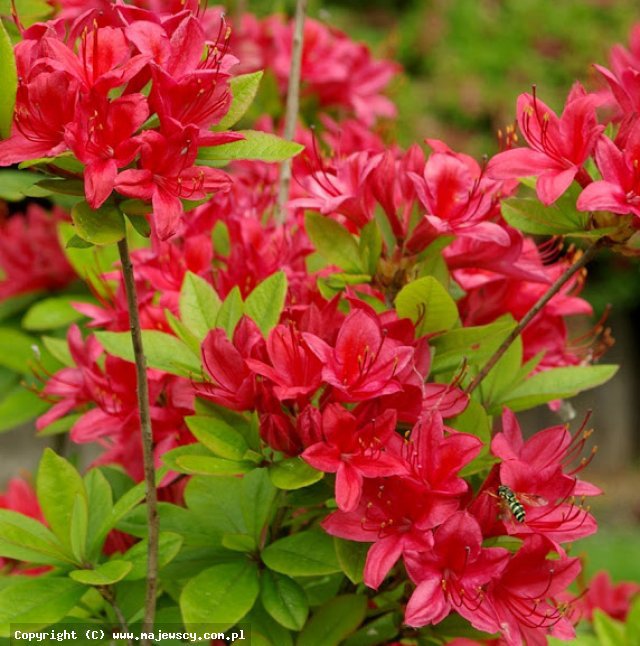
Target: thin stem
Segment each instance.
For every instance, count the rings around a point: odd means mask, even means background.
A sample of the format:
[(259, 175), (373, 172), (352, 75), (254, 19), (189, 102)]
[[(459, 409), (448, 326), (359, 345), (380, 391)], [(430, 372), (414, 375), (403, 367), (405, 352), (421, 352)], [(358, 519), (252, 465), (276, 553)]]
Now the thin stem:
[(481, 383), (496, 364), (526, 327), (555, 295), (560, 291), (562, 287), (594, 257), (598, 249), (602, 246), (603, 242), (599, 239), (589, 247), (551, 286), (548, 290), (535, 304), (520, 321), (495, 352), (466, 389), (467, 394), (472, 393)]
[(140, 420), (147, 508), (148, 540), (147, 584), (143, 627), (146, 632), (152, 632), (155, 613), (158, 578), (158, 545), (159, 525), (155, 471), (153, 451), (153, 439), (150, 414), (149, 393), (146, 366), (146, 359), (144, 354), (133, 268), (129, 252), (126, 235), (118, 244), (127, 299), (137, 378), (137, 395)]
[[(294, 138), (299, 109), (300, 83), (304, 35), (304, 27), (307, 5), (307, 0), (297, 0), (296, 7), (292, 48), (292, 55), (287, 97), (285, 117), (284, 138), (289, 140)], [(287, 159), (282, 163), (280, 171), (279, 190), (277, 204), (276, 219), (280, 224), (285, 221), (286, 207), (289, 197), (291, 178), (291, 160)]]
[[(128, 633), (129, 631), (125, 616), (117, 603), (114, 593), (110, 586), (104, 586), (98, 589), (101, 595), (111, 606), (123, 632)], [(133, 646), (133, 641), (128, 637), (127, 642), (128, 646)]]

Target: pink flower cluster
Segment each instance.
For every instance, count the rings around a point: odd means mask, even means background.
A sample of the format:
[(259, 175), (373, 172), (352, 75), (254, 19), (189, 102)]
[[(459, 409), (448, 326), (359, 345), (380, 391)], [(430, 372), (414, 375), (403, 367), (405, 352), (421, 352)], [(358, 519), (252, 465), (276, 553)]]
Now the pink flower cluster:
[[(59, 156), (70, 150), (82, 164), (87, 203), (96, 210), (108, 199), (114, 189), (122, 196), (152, 201), (156, 234), (163, 239), (174, 234), (183, 211), (181, 197), (197, 201), (216, 191), (227, 190), (231, 181), (226, 172), (195, 164), (198, 149), (240, 139), (237, 133), (208, 131), (227, 113), (231, 99), (228, 84), (230, 69), (238, 60), (228, 54), (228, 34), (222, 22), (215, 38), (207, 36), (202, 24), (192, 12), (184, 10), (161, 18), (153, 12), (116, 3), (109, 11), (88, 10), (67, 26), (63, 19), (35, 25), (25, 31), (15, 50), (19, 81), (12, 136), (0, 144), (0, 165)], [(151, 82), (148, 95), (141, 92)]]

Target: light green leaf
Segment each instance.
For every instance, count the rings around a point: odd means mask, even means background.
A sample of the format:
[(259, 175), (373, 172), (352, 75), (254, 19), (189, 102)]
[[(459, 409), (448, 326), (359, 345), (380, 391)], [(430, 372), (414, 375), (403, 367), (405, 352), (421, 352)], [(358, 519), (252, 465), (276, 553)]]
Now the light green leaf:
[(367, 599), (364, 595), (340, 595), (330, 600), (318, 609), (307, 623), (297, 639), (296, 646), (316, 646), (320, 643), (324, 646), (336, 646), (357, 629), (365, 619)]
[(43, 189), (50, 193), (83, 197), (85, 195), (84, 184), (81, 180), (71, 179), (52, 179), (46, 178), (40, 180), (37, 185), (38, 187)]
[(305, 593), (301, 586), (294, 580), (284, 575), (264, 570), (261, 577), (261, 586), (260, 597), (265, 610), (279, 623), (286, 628), (297, 631), (301, 630), (304, 626), (309, 612), (309, 604)]
[(328, 574), (342, 571), (336, 555), (332, 537), (320, 531), (308, 530), (280, 539), (269, 545), (262, 551), (262, 558), (267, 567), (275, 571), (292, 576), (308, 576)]
[(573, 366), (556, 368), (537, 373), (513, 390), (504, 392), (499, 403), (510, 408), (516, 412), (530, 408), (549, 401), (571, 397), (582, 391), (598, 386), (606, 382), (614, 376), (618, 369), (617, 365), (595, 365), (591, 366)]
[[(201, 370), (199, 358), (191, 351), (187, 345), (174, 336), (157, 330), (142, 330), (143, 345), (148, 367), (184, 377), (191, 378), (200, 374)], [(97, 332), (96, 337), (108, 353), (134, 363), (134, 356), (130, 332)]]
[[(72, 523), (77, 496), (81, 499), (86, 507), (87, 501), (85, 488), (82, 479), (74, 467), (68, 462), (50, 449), (46, 448), (40, 462), (37, 477), (37, 490), (38, 500), (44, 516), (51, 529), (61, 542), (71, 550), (72, 546)], [(81, 538), (83, 544), (86, 537), (86, 526), (85, 528), (85, 536)]]
[(69, 574), (70, 578), (82, 584), (94, 586), (102, 586), (111, 585), (121, 580), (131, 571), (133, 564), (125, 560), (111, 560), (93, 569), (82, 569), (71, 571)]
[(43, 429), (38, 431), (38, 437), (46, 437), (60, 434), (68, 432), (73, 426), (82, 416), (82, 414), (73, 414), (60, 418), (49, 424)]
[(105, 205), (95, 210), (90, 207), (86, 201), (81, 201), (72, 208), (71, 215), (77, 235), (85, 241), (98, 245), (112, 244), (124, 239), (126, 229), (122, 214), (116, 207)]
[[(45, 18), (51, 16), (54, 10), (50, 3), (45, 0), (18, 0), (16, 4), (18, 11), (18, 16), (22, 25), (27, 28), (36, 22), (40, 22)], [(10, 0), (0, 0), (0, 15), (7, 16), (11, 16), (11, 4)]]
[(285, 302), (287, 290), (287, 280), (284, 272), (280, 271), (273, 274), (257, 285), (247, 298), (244, 305), (244, 311), (249, 317), (253, 319), (265, 336), (278, 322)]
[[(148, 539), (145, 538), (139, 542), (128, 550), (121, 558), (133, 564), (133, 568), (129, 568), (125, 574), (127, 581), (146, 579), (147, 573)], [(183, 544), (184, 540), (182, 536), (176, 533), (164, 531), (160, 533), (158, 540), (158, 564), (160, 571), (177, 556)]]
[(200, 355), (202, 340), (197, 337), (186, 325), (175, 316), (174, 316), (170, 310), (165, 309), (164, 314), (171, 329), (178, 338), (189, 347), (192, 352), (197, 355)]
[(362, 266), (370, 276), (376, 275), (378, 264), (382, 250), (382, 237), (376, 221), (372, 220), (363, 227), (360, 233), (359, 252)]
[(54, 358), (67, 367), (75, 366), (75, 363), (71, 355), (67, 340), (47, 336), (43, 336), (42, 341), (45, 347)]
[[(37, 291), (6, 298), (0, 302), (0, 322), (3, 321), (24, 310), (35, 301), (42, 297), (43, 293)], [(2, 181), (0, 178), (0, 186)], [(0, 274), (2, 273), (0, 269)]]
[(188, 428), (192, 433), (202, 444), (219, 457), (229, 460), (242, 460), (248, 448), (243, 436), (232, 427), (221, 420), (213, 417), (197, 416), (193, 416), (185, 418)]
[(593, 626), (599, 641), (600, 646), (633, 646), (626, 638), (624, 624), (614, 619), (599, 609), (595, 608), (593, 616)]
[(428, 276), (416, 280), (403, 287), (396, 297), (395, 307), (399, 317), (404, 318), (410, 318), (416, 326), (416, 333), (417, 337), (437, 332), (443, 332), (450, 329), (456, 322), (458, 318), (458, 310), (456, 304), (441, 284), (434, 277)]
[(247, 473), (255, 468), (255, 464), (251, 462), (227, 460), (213, 457), (194, 455), (184, 455), (176, 458), (175, 462), (179, 470), (184, 473), (202, 475), (220, 476), (237, 475)]
[(111, 521), (111, 515), (113, 511), (113, 494), (111, 486), (103, 473), (99, 469), (91, 468), (84, 477), (85, 488), (87, 493), (88, 512), (87, 535), (87, 552), (90, 560), (95, 560), (100, 553), (105, 539), (112, 526)]
[(226, 630), (242, 619), (252, 607), (259, 593), (259, 583), (256, 563), (244, 560), (217, 565), (205, 570), (186, 584), (180, 597), (180, 606), (184, 624), (200, 624), (213, 627), (217, 631)]
[(588, 228), (589, 218), (587, 213), (577, 211), (574, 205), (572, 209), (567, 208), (563, 209), (557, 204), (545, 207), (539, 200), (532, 198), (510, 198), (501, 202), (502, 215), (510, 225), (526, 233), (545, 235), (561, 235), (577, 231), (583, 231)]
[(239, 288), (236, 285), (227, 295), (221, 307), (216, 320), (216, 326), (225, 330), (227, 337), (231, 339), (238, 322), (244, 313), (244, 305)]
[(0, 591), (0, 636), (9, 636), (9, 624), (29, 624), (29, 629), (33, 630), (53, 624), (59, 621), (64, 617), (74, 608), (86, 591), (84, 585), (67, 578), (58, 578), (42, 577), (15, 577), (15, 582)]
[(82, 496), (79, 492), (75, 497), (73, 505), (69, 530), (70, 543), (71, 551), (77, 563), (83, 563), (85, 560), (87, 536), (88, 524), (88, 504), (85, 491)]
[(228, 113), (211, 129), (216, 131), (227, 130), (236, 124), (244, 115), (250, 106), (256, 95), (263, 75), (263, 71), (259, 71), (251, 73), (240, 75), (231, 79), (230, 84), (231, 93), (233, 98)]
[(0, 329), (0, 365), (8, 368), (15, 372), (27, 375), (31, 374), (30, 367), (36, 358), (33, 345), (37, 345), (35, 339), (13, 328), (8, 327), (4, 327)]
[(53, 533), (41, 523), (20, 513), (4, 509), (0, 509), (0, 556), (33, 563), (59, 566), (71, 562)]
[(302, 488), (315, 483), (324, 478), (324, 473), (315, 469), (302, 460), (299, 456), (298, 457), (282, 460), (273, 464), (269, 468), (269, 476), (272, 482), (277, 488), (285, 490), (294, 490)]
[(218, 313), (222, 303), (214, 288), (205, 280), (192, 272), (188, 271), (185, 275), (180, 294), (179, 307), (181, 320), (200, 340), (204, 339), (208, 332), (215, 327)]
[(242, 130), (237, 132), (243, 135), (245, 139), (221, 145), (209, 147), (201, 147), (198, 152), (197, 165), (213, 165), (217, 166), (233, 160), (258, 160), (268, 162), (280, 162), (295, 156), (303, 150), (304, 146), (295, 142), (288, 141), (270, 133), (251, 130)]
[[(339, 267), (349, 273), (364, 275), (366, 265), (362, 263), (361, 252), (355, 239), (342, 225), (326, 216), (311, 212), (305, 214), (305, 228), (316, 250), (330, 263)], [(367, 257), (373, 252), (367, 250)]]
[(85, 316), (72, 307), (72, 302), (87, 301), (86, 297), (80, 296), (62, 296), (47, 298), (39, 301), (29, 308), (22, 320), (22, 325), (26, 330), (33, 331), (38, 331), (51, 330), (67, 326), (73, 322)]
[(258, 542), (262, 538), (264, 528), (271, 516), (277, 491), (269, 479), (267, 469), (259, 468), (248, 473), (242, 478), (241, 491), (241, 509), (245, 525), (250, 535)]
[[(43, 188), (36, 186), (42, 176), (35, 172), (6, 169), (0, 171), (0, 199), (12, 202), (20, 201), (28, 197), (46, 197), (51, 193)], [(0, 114), (2, 110), (2, 101), (0, 101)], [(0, 42), (1, 40), (1, 32), (0, 33)]]
[(257, 546), (255, 538), (246, 534), (236, 534), (230, 533), (224, 535), (221, 542), (223, 547), (230, 550), (239, 552), (250, 553), (256, 550)]
[(15, 58), (11, 41), (4, 26), (0, 20), (0, 87), (2, 87), (2, 92), (0, 100), (0, 137), (5, 138), (10, 137), (18, 82)]
[(0, 400), (0, 433), (11, 430), (33, 419), (43, 412), (49, 407), (48, 403), (32, 392), (21, 385), (17, 385), (6, 393), (4, 397)]

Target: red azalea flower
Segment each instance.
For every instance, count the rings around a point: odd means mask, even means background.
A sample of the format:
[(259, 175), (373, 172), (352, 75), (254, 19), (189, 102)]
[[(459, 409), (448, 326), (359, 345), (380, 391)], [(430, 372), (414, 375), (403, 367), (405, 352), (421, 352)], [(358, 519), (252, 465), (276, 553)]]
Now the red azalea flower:
[(395, 434), (396, 416), (394, 411), (387, 411), (377, 418), (365, 420), (348, 412), (341, 404), (329, 404), (322, 413), (322, 426), (323, 440), (310, 446), (303, 452), (301, 457), (312, 466), (319, 470), (336, 474), (336, 501), (340, 510), (347, 512), (356, 510), (360, 500), (364, 478), (372, 478), (407, 474), (408, 466), (401, 458), (386, 450), (389, 438)]
[(400, 391), (402, 387), (397, 377), (412, 360), (414, 352), (413, 348), (402, 345), (387, 336), (378, 318), (374, 315), (361, 309), (357, 309), (348, 315), (338, 333), (334, 349), (315, 335), (307, 333), (302, 334), (309, 347), (324, 364), (322, 374), (323, 380), (334, 387), (344, 401), (361, 401), (375, 397)]
[(507, 179), (534, 176), (538, 177), (536, 187), (538, 198), (546, 205), (553, 203), (564, 193), (576, 177), (584, 186), (591, 180), (582, 167), (593, 151), (597, 141), (604, 129), (603, 125), (598, 124), (595, 109), (599, 103), (599, 98), (593, 94), (587, 94), (581, 84), (576, 83), (572, 88), (560, 118), (534, 94), (521, 94), (517, 103), (517, 115), (519, 127), (529, 147), (512, 149), (500, 153), (491, 159), (487, 168), (487, 176), (499, 179)]
[(87, 201), (93, 209), (99, 208), (109, 196), (113, 190), (118, 169), (126, 166), (133, 161), (140, 147), (140, 141), (132, 137), (149, 115), (146, 97), (140, 94), (129, 94), (110, 101), (97, 95), (93, 95), (80, 103), (76, 119), (67, 126), (65, 140), (78, 159), (85, 164), (84, 177)]
[(625, 622), (633, 601), (640, 595), (640, 584), (633, 582), (623, 582), (614, 584), (609, 573), (605, 571), (599, 571), (589, 582), (586, 592), (575, 598), (569, 596), (573, 611), (572, 616), (579, 620), (583, 617), (592, 622), (594, 610), (599, 610), (619, 621)]
[(603, 137), (599, 140), (596, 150), (596, 162), (603, 178), (590, 184), (583, 190), (578, 199), (577, 208), (584, 211), (597, 210), (604, 210), (619, 214), (633, 214), (636, 219), (636, 224), (640, 222), (640, 125), (635, 125), (629, 134), (624, 150), (620, 150), (609, 138)]
[(216, 191), (228, 189), (231, 181), (227, 174), (219, 170), (207, 167), (193, 165), (196, 159), (199, 144), (198, 127), (189, 126), (168, 136), (155, 131), (145, 131), (140, 137), (141, 143), (140, 169), (131, 169), (121, 172), (116, 179), (115, 186), (116, 190), (125, 196), (152, 201), (157, 236), (161, 239), (167, 239), (176, 232), (183, 210), (183, 206), (180, 198), (199, 200)]
[(484, 589), (490, 581), (499, 577), (507, 566), (510, 555), (509, 551), (501, 547), (482, 548), (483, 536), (476, 520), (466, 512), (459, 512), (453, 515), (434, 531), (434, 544), (432, 550), (406, 553), (404, 559), (409, 576), (417, 585), (408, 602), (404, 621), (409, 625), (415, 627), (439, 623), (453, 610), (472, 621), (476, 610), (484, 598)]
[(474, 627), (489, 633), (500, 632), (507, 646), (544, 646), (547, 642), (546, 636), (551, 635), (560, 639), (569, 640), (575, 636), (575, 631), (567, 616), (567, 606), (557, 602), (556, 597), (562, 593), (580, 572), (580, 560), (561, 555), (554, 559), (546, 559), (551, 547), (541, 536), (527, 538), (518, 551), (509, 561), (501, 576), (490, 583), (485, 592), (485, 601), (480, 605), (469, 619)]

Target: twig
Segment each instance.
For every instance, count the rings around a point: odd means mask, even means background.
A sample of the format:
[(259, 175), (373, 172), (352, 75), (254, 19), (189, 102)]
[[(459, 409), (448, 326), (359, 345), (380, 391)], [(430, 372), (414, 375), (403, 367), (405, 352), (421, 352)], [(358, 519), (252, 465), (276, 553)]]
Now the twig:
[[(292, 48), (292, 55), (285, 114), (284, 139), (293, 140), (299, 109), (300, 82), (304, 35), (304, 27), (307, 5), (307, 0), (297, 0), (296, 7)], [(289, 197), (291, 178), (291, 159), (283, 161), (280, 170), (279, 188), (276, 215), (276, 221), (280, 223), (284, 222), (286, 214), (286, 207)]]
[[(111, 606), (114, 612), (122, 630), (126, 635), (129, 631), (126, 619), (121, 609), (117, 603), (115, 596), (110, 586), (103, 586), (98, 589), (101, 595)], [(133, 642), (131, 638), (127, 638), (127, 642), (128, 646), (133, 646)]]
[(134, 275), (126, 235), (118, 244), (127, 299), (137, 378), (137, 395), (140, 420), (147, 508), (148, 536), (148, 544), (147, 583), (143, 627), (146, 632), (152, 632), (155, 614), (158, 571), (158, 547), (159, 521), (157, 507), (157, 497), (153, 451), (153, 439), (150, 415), (149, 394), (146, 366), (146, 359), (144, 354)]
[(554, 296), (558, 293), (563, 286), (593, 258), (598, 250), (602, 245), (602, 241), (598, 240), (594, 243), (553, 283), (549, 289), (535, 304), (520, 321), (499, 347), (465, 390), (467, 394), (472, 393), (480, 384), (525, 328)]

